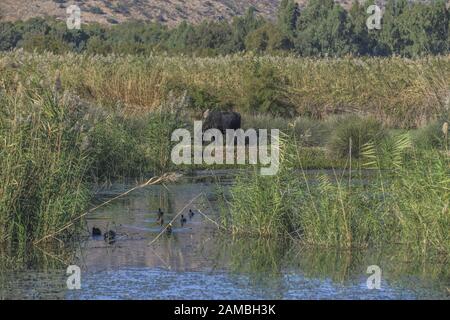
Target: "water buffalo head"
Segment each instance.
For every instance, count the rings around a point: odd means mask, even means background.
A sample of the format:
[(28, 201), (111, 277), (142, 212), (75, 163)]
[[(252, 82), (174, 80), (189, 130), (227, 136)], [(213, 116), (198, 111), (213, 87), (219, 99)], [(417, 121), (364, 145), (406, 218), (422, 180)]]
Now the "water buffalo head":
[(210, 109), (207, 109), (203, 114), (203, 119), (207, 119), (209, 116), (211, 112), (210, 113)]

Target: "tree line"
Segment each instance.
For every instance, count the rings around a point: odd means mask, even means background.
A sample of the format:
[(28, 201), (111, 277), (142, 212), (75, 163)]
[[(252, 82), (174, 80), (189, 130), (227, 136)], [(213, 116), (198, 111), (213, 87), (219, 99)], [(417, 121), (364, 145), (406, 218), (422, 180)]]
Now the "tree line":
[(19, 48), (30, 51), (62, 53), (70, 51), (97, 54), (148, 54), (158, 52), (165, 52), (169, 54), (193, 54), (201, 56), (225, 55), (245, 51), (275, 54), (294, 53), (304, 56), (332, 56), (357, 55), (380, 56), (398, 55), (412, 57), (431, 54), (447, 54), (450, 50), (450, 35), (449, 31), (450, 13), (445, 0), (434, 0), (429, 3), (411, 2), (407, 0), (388, 0), (381, 21), (381, 29), (369, 30), (366, 24), (369, 15), (366, 9), (375, 2), (370, 0), (361, 5), (357, 0), (348, 11), (332, 0), (311, 0), (301, 10), (294, 0), (282, 0), (278, 12), (276, 21), (271, 21), (260, 17), (252, 6), (243, 16), (233, 18), (232, 22), (222, 21), (205, 21), (196, 25), (184, 22), (173, 28), (154, 22), (132, 21), (111, 26), (96, 24), (84, 24), (80, 30), (69, 30), (64, 22), (51, 18), (34, 18), (26, 21), (10, 22), (0, 22), (0, 50), (4, 51)]

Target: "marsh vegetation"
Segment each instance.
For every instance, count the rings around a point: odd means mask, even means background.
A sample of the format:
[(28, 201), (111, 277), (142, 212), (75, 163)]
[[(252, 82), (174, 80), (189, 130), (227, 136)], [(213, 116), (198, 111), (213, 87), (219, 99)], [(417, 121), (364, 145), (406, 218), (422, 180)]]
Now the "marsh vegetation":
[[(90, 198), (89, 183), (128, 177), (142, 178), (180, 169), (186, 172), (204, 167), (175, 167), (170, 160), (171, 134), (176, 128), (190, 128), (206, 107), (224, 110), (234, 109), (242, 114), (244, 128), (279, 129), (283, 132), (281, 173), (273, 178), (242, 173), (232, 191), (232, 199), (224, 204), (222, 222), (230, 232), (241, 235), (271, 237), (293, 237), (309, 245), (350, 248), (379, 246), (385, 243), (401, 243), (423, 251), (432, 248), (449, 255), (449, 194), (448, 123), (450, 64), (447, 56), (409, 60), (396, 57), (323, 59), (263, 56), (243, 54), (218, 58), (110, 56), (34, 54), (16, 51), (0, 55), (1, 144), (0, 233), (2, 242), (28, 244), (69, 224), (88, 205)], [(81, 221), (77, 221), (57, 239), (72, 240)], [(334, 172), (309, 180), (306, 169), (326, 169)]]

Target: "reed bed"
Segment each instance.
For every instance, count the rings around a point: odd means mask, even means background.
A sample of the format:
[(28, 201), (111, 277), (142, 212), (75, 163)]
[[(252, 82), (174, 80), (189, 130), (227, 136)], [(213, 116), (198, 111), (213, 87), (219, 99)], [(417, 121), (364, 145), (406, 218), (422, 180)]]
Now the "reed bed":
[[(230, 214), (223, 215), (223, 223), (235, 233), (264, 236), (284, 235), (300, 238), (306, 244), (349, 247), (378, 245), (386, 241), (416, 244), (421, 248), (433, 247), (449, 253), (448, 176), (448, 136), (444, 142), (438, 129), (448, 118), (450, 79), (450, 56), (430, 57), (414, 60), (396, 58), (362, 58), (318, 59), (241, 55), (212, 58), (153, 56), (146, 57), (35, 54), (16, 51), (0, 55), (0, 242), (26, 244), (55, 232), (84, 210), (89, 200), (89, 181), (101, 179), (113, 179), (126, 176), (141, 177), (176, 170), (170, 160), (171, 143), (170, 136), (174, 129), (186, 127), (207, 106), (243, 112), (245, 127), (281, 129), (285, 133), (282, 169), (277, 177), (241, 176), (233, 188)], [(378, 145), (370, 147), (374, 135), (364, 131), (368, 118), (377, 130), (395, 127), (406, 128), (421, 126), (437, 119), (412, 139), (418, 145), (433, 141), (433, 147), (425, 152), (423, 148), (409, 147), (410, 160), (401, 162), (403, 153), (397, 154), (402, 143), (394, 139), (384, 145), (390, 152), (381, 152)], [(322, 177), (315, 184), (304, 177), (306, 168), (336, 168), (346, 168), (345, 180), (338, 175)], [(356, 183), (366, 163), (376, 165), (377, 178), (367, 183)], [(61, 240), (71, 239), (79, 225), (75, 225), (59, 235)], [(347, 159), (347, 140), (355, 142), (361, 137), (357, 157), (353, 146)], [(359, 114), (350, 121), (339, 121), (342, 113)], [(339, 128), (340, 141), (330, 139)], [(291, 174), (300, 168), (298, 176)], [(382, 142), (388, 141), (384, 132)]]
[[(54, 93), (37, 86), (33, 88), (20, 90), (14, 95), (1, 98), (2, 114), (0, 125), (0, 179), (2, 183), (0, 187), (0, 243), (13, 243), (20, 246), (26, 246), (31, 240), (51, 232), (69, 220), (86, 206), (89, 196), (85, 178), (88, 167), (88, 163), (81, 149), (81, 130), (77, 129), (78, 111), (77, 106)], [(60, 236), (61, 240), (74, 235), (70, 232)], [(70, 231), (74, 231), (80, 225), (75, 225)]]
[[(207, 101), (202, 102), (221, 108), (232, 108), (239, 112), (279, 113), (290, 115), (308, 116), (319, 119), (338, 113), (355, 113), (372, 116), (391, 126), (409, 128), (423, 125), (447, 108), (450, 100), (450, 56), (429, 57), (413, 60), (398, 57), (382, 58), (356, 58), (324, 59), (300, 58), (295, 56), (279, 57), (244, 54), (213, 58), (154, 56), (143, 57), (129, 56), (91, 56), (76, 54), (57, 55), (16, 52), (0, 54), (1, 84), (14, 82), (15, 76), (25, 80), (29, 73), (40, 73), (45, 79), (53, 79), (56, 73), (60, 73), (64, 87), (81, 96), (92, 99), (98, 103), (116, 106), (121, 105), (130, 113), (154, 110), (160, 107), (169, 92), (187, 92), (193, 96), (200, 92)], [(192, 108), (200, 107), (194, 100)]]
[[(182, 126), (181, 120), (169, 106), (137, 115), (127, 114), (119, 108), (104, 107), (92, 104), (63, 88), (64, 79), (59, 72), (51, 79), (36, 66), (28, 65), (22, 69), (17, 69), (13, 66), (1, 74), (0, 87), (0, 199), (0, 244), (25, 249), (28, 245), (61, 229), (85, 210), (91, 198), (90, 182), (108, 180), (123, 177), (143, 177), (169, 171), (170, 134), (174, 129)], [(83, 225), (83, 220), (77, 220), (52, 239), (64, 244), (77, 237)]]
[(303, 170), (302, 159), (297, 153), (302, 151), (294, 146), (285, 138), (279, 176), (262, 177), (255, 173), (241, 177), (231, 189), (231, 199), (223, 206), (222, 215), (223, 225), (236, 235), (273, 238), (284, 237), (298, 239), (306, 246), (339, 248), (347, 250), (353, 248), (371, 248), (394, 244), (404, 245), (422, 253), (432, 249), (448, 256), (450, 252), (450, 214), (449, 210), (450, 194), (450, 160), (445, 150), (421, 151), (412, 145), (409, 134), (401, 134), (388, 138), (382, 143), (369, 142), (362, 148), (359, 162), (353, 163), (350, 154), (344, 171), (332, 170), (313, 177)]

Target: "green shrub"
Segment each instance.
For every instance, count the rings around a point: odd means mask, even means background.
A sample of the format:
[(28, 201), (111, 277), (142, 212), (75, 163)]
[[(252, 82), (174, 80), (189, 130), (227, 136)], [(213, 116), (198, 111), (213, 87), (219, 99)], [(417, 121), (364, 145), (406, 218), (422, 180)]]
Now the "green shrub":
[(340, 168), (345, 167), (345, 159), (337, 159), (328, 153), (325, 148), (317, 147), (299, 147), (298, 152), (297, 167), (307, 170), (308, 169), (325, 169)]
[(344, 157), (349, 156), (350, 152), (352, 157), (359, 158), (361, 154), (362, 147), (371, 141), (376, 143), (382, 140), (385, 136), (385, 131), (381, 123), (372, 118), (363, 118), (356, 116), (348, 116), (337, 120), (328, 140), (327, 146), (329, 151), (333, 154), (339, 157)]
[(327, 136), (328, 130), (327, 126), (323, 122), (316, 120), (304, 117), (298, 117), (293, 121), (292, 125), (292, 129), (295, 136), (298, 142), (300, 142), (302, 146), (306, 146), (310, 147), (317, 146), (321, 146), (325, 145), (325, 140)]
[(215, 110), (215, 109), (224, 111), (230, 109), (229, 106), (225, 106), (221, 104), (218, 98), (207, 91), (207, 90), (199, 88), (193, 88), (188, 90), (189, 104), (188, 103), (189, 108), (195, 111), (199, 112), (203, 112), (208, 109)]
[(424, 149), (444, 149), (449, 148), (448, 131), (448, 125), (447, 128), (447, 134), (443, 132), (445, 122), (450, 123), (449, 119), (445, 120), (441, 120), (435, 121), (418, 130), (412, 134), (413, 141), (415, 145), (419, 148)]
[(243, 122), (242, 125), (244, 129), (265, 129), (269, 130), (273, 129), (277, 129), (285, 133), (292, 133), (299, 144), (309, 147), (323, 145), (327, 134), (327, 127), (323, 122), (305, 117), (298, 117), (294, 119), (277, 116), (272, 116), (268, 114), (242, 114), (242, 118)]
[(274, 68), (268, 65), (262, 64), (258, 61), (249, 64), (248, 71), (246, 69), (243, 77), (244, 95), (241, 102), (243, 110), (250, 113), (255, 113), (259, 112), (264, 113), (268, 113), (275, 116), (292, 117), (295, 113), (295, 109), (288, 99), (284, 91), (283, 87), (287, 85), (287, 80), (279, 76)]
[(88, 10), (90, 10), (88, 11), (94, 14), (102, 14), (100, 15), (104, 14), (104, 12), (100, 7), (96, 6), (92, 6), (91, 8), (90, 6)]
[(247, 113), (242, 115), (242, 127), (245, 129), (254, 129), (256, 130), (261, 129), (265, 129), (269, 130), (273, 129), (277, 129), (286, 133), (289, 129), (289, 119), (277, 116), (272, 116), (268, 114), (253, 114)]

